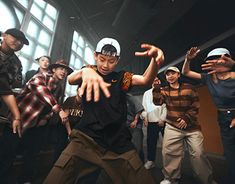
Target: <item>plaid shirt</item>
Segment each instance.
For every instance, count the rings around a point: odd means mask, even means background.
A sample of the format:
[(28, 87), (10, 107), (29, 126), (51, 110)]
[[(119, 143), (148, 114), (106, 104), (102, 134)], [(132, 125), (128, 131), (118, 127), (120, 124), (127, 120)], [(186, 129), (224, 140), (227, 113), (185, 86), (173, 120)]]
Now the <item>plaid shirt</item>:
[(21, 92), (17, 97), (17, 101), (19, 109), (20, 109), (22, 125), (23, 132), (27, 129), (36, 126), (41, 126), (45, 125), (48, 119), (52, 116), (53, 112), (59, 112), (61, 108), (58, 104), (57, 101), (53, 95), (53, 93), (57, 87), (57, 84), (52, 75), (48, 73), (46, 74), (39, 73), (35, 75), (26, 83), (26, 85)]

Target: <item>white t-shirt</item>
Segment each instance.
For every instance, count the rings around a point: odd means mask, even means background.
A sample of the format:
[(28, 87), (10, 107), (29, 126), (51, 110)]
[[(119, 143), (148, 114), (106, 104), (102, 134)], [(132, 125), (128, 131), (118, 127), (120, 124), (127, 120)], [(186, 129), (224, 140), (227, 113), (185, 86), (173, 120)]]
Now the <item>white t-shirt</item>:
[(144, 110), (141, 115), (143, 119), (146, 118), (148, 122), (155, 122), (164, 121), (166, 118), (167, 113), (166, 104), (159, 105), (155, 105), (153, 102), (152, 90), (154, 90), (151, 88), (144, 93), (143, 97), (142, 104), (144, 108)]

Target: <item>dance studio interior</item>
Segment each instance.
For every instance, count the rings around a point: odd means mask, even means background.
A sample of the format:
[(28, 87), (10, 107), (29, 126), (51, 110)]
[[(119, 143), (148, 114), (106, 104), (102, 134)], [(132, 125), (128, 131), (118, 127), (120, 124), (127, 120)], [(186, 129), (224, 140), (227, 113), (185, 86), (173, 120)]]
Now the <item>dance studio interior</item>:
[[(77, 96), (80, 83), (72, 86), (68, 79), (75, 73), (70, 74), (69, 69), (74, 72), (82, 70), (87, 67), (95, 66), (98, 59), (98, 42), (103, 38), (113, 38), (119, 42), (121, 50), (117, 52), (118, 63), (114, 71), (128, 71), (134, 74), (131, 79), (133, 84), (135, 74), (146, 76), (151, 72), (149, 57), (136, 57), (135, 52), (144, 52), (145, 48), (140, 45), (149, 44), (161, 49), (164, 54), (164, 59), (155, 66), (156, 73), (161, 83), (158, 90), (162, 91), (168, 84), (166, 77), (168, 71), (175, 72), (168, 67), (178, 67), (180, 83), (189, 83), (197, 93), (200, 105), (198, 109), (197, 120), (200, 126), (200, 131), (203, 136), (203, 152), (210, 164), (213, 176), (213, 182), (207, 182), (199, 181), (192, 165), (190, 151), (187, 145), (187, 141), (182, 140), (183, 147), (179, 148), (184, 152), (178, 168), (179, 172), (177, 180), (167, 178), (166, 170), (171, 167), (165, 165), (162, 147), (164, 136), (158, 131), (154, 161), (150, 168), (146, 168), (145, 164), (148, 160), (147, 125), (143, 123), (145, 119), (140, 118), (142, 122), (141, 129), (143, 135), (141, 139), (142, 143), (142, 166), (156, 184), (201, 184), (233, 184), (230, 180), (230, 171), (229, 162), (225, 153), (225, 148), (221, 134), (222, 130), (218, 121), (218, 109), (214, 102), (206, 83), (201, 80), (184, 75), (182, 71), (186, 55), (193, 46), (198, 48), (197, 56), (190, 64), (190, 69), (198, 73), (209, 73), (201, 68), (209, 56), (209, 52), (216, 48), (226, 48), (229, 52), (224, 54), (234, 62), (235, 54), (235, 29), (234, 12), (235, 2), (231, 0), (218, 1), (212, 0), (85, 0), (0, 0), (0, 18), (1, 48), (8, 35), (25, 40), (20, 40), (24, 46), (14, 53), (22, 65), (22, 85), (11, 87), (17, 102), (17, 96), (30, 85), (32, 78), (26, 81), (27, 72), (34, 70), (40, 73), (39, 59), (45, 56), (50, 59), (49, 70), (53, 73), (57, 67), (67, 69), (60, 82), (60, 98), (57, 102), (62, 109), (57, 112), (57, 116), (51, 114), (56, 114), (53, 105), (46, 107), (50, 103), (45, 96), (45, 103), (42, 99), (43, 95), (37, 98), (40, 103), (44, 103), (43, 110), (32, 122), (33, 129), (41, 129), (30, 137), (31, 143), (34, 138), (40, 141), (40, 145), (31, 161), (24, 159), (33, 156), (30, 152), (27, 141), (22, 141), (31, 128), (25, 130), (14, 153), (14, 158), (7, 172), (10, 175), (6, 184), (39, 184), (46, 183), (55, 184), (48, 179), (59, 158), (73, 141), (66, 131), (66, 124), (61, 119), (61, 111), (66, 112), (62, 105), (68, 97)], [(4, 133), (6, 124), (1, 122), (5, 118), (9, 121), (9, 125), (17, 119), (11, 118), (7, 102), (3, 101), (5, 93), (1, 93), (0, 106), (1, 125), (0, 146), (4, 143)], [(143, 103), (143, 96), (146, 91), (152, 88), (153, 77), (151, 82), (146, 85), (133, 85), (128, 92), (141, 104)], [(125, 182), (130, 180), (112, 181), (102, 174), (104, 167), (95, 183), (102, 184), (133, 184)], [(60, 183), (89, 184), (94, 184), (93, 179), (81, 182), (79, 176), (75, 181), (62, 182)], [(40, 121), (43, 113), (50, 113), (51, 117), (41, 128)], [(232, 107), (226, 111), (230, 114), (235, 114), (235, 101), (230, 103)], [(233, 130), (232, 144), (234, 152), (235, 136), (235, 130)], [(29, 87), (33, 94), (38, 88)], [(1, 58), (4, 58), (6, 54), (0, 50)], [(80, 120), (83, 120), (82, 112), (79, 111)], [(169, 105), (166, 105), (167, 112), (171, 110)], [(25, 169), (26, 162), (32, 162)], [(235, 99), (235, 93), (230, 93)], [(55, 95), (48, 88), (50, 94)], [(86, 97), (80, 96), (83, 101)], [(0, 70), (0, 78), (3, 76)], [(83, 113), (85, 115), (86, 104)], [(188, 109), (184, 109), (186, 115)], [(0, 157), (5, 158), (4, 153)], [(102, 88), (99, 90), (103, 95)], [(232, 68), (231, 77), (234, 70)], [(85, 82), (85, 77), (81, 79)], [(232, 91), (232, 87), (227, 89)], [(77, 131), (82, 126), (78, 126)], [(64, 63), (60, 63), (62, 59)]]

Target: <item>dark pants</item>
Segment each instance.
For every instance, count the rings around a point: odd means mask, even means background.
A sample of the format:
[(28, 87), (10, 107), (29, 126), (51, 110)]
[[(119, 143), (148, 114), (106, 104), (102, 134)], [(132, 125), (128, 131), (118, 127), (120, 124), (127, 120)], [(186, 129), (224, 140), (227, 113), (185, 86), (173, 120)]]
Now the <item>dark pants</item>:
[(38, 153), (39, 155), (40, 151), (45, 144), (47, 135), (47, 132), (48, 126), (44, 126), (40, 127), (37, 127), (29, 129), (31, 130), (26, 131), (22, 138), (18, 147), (19, 150), (17, 151), (20, 151), (23, 157), (23, 165), (19, 178), (18, 177), (19, 182), (24, 183), (24, 182), (33, 181), (35, 176), (36, 176), (38, 166), (36, 165), (37, 161)]
[(131, 150), (126, 152), (122, 154), (118, 154), (105, 149), (99, 145), (91, 138), (79, 131), (73, 130), (70, 136), (71, 140), (69, 144), (63, 152), (60, 157), (57, 161), (44, 182), (44, 184), (72, 184), (76, 183), (83, 184), (95, 184), (99, 175), (102, 170), (106, 173), (109, 178), (109, 182), (103, 182), (101, 183), (118, 184), (123, 184), (130, 183), (143, 184), (143, 183), (154, 184), (155, 183), (152, 177), (144, 167), (135, 150)]
[(53, 164), (58, 159), (64, 149), (65, 149), (69, 142), (68, 137), (67, 131), (64, 125), (60, 122), (59, 122), (56, 124), (48, 126), (50, 127), (49, 134), (50, 132), (50, 142), (53, 146), (54, 153), (53, 158), (54, 159)]
[(156, 152), (157, 142), (159, 137), (159, 133), (160, 131), (163, 136), (164, 132), (164, 127), (162, 127), (158, 126), (156, 122), (149, 122), (147, 128), (147, 159), (150, 161), (155, 161), (156, 156)]
[(36, 169), (35, 165), (36, 161), (36, 157), (37, 155), (40, 151), (44, 142), (44, 134), (46, 126), (40, 127), (32, 128), (24, 133), (22, 138), (18, 138), (18, 134), (13, 134), (12, 130), (7, 124), (4, 128), (2, 136), (0, 138), (0, 183), (12, 183), (12, 177), (11, 168), (14, 161), (15, 157), (18, 152), (23, 155), (23, 167), (20, 174), (19, 181), (22, 182), (28, 181), (33, 179), (33, 177), (36, 172), (35, 168)]
[(234, 119), (235, 117), (235, 111), (226, 111), (224, 112), (218, 111), (218, 120), (219, 122), (221, 135), (224, 149), (225, 157), (228, 165), (230, 177), (231, 180), (230, 183), (235, 183), (235, 127), (231, 128), (229, 127), (231, 123), (232, 119)]
[(12, 166), (13, 162), (15, 158), (16, 150), (19, 144), (20, 138), (19, 140), (18, 134), (13, 134), (12, 129), (8, 126), (6, 124), (0, 137), (0, 183), (3, 184), (10, 184), (11, 182), (12, 173), (10, 172), (9, 172)]
[(129, 128), (130, 131), (132, 135), (132, 140), (131, 140), (135, 147), (137, 152), (138, 153), (140, 158), (142, 161), (143, 162), (144, 162), (144, 158), (143, 143), (143, 132), (142, 128), (137, 128), (138, 127), (134, 128)]

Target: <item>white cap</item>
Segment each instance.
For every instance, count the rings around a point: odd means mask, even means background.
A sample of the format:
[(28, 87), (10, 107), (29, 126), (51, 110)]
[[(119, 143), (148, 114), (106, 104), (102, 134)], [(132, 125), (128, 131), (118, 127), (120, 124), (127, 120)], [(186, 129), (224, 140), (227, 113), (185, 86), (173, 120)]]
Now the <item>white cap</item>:
[(231, 56), (229, 50), (228, 50), (225, 48), (217, 48), (215, 49), (214, 49), (208, 53), (207, 57), (204, 59), (206, 60), (204, 61), (209, 60), (217, 56), (218, 57), (223, 56), (221, 55), (226, 55)]
[(171, 66), (172, 67), (168, 67), (164, 72), (165, 75), (167, 71), (173, 71), (179, 73), (180, 73), (179, 69), (177, 67)]
[[(116, 56), (118, 56), (119, 58), (120, 54), (120, 46), (117, 40), (116, 40), (112, 38), (104, 38), (102, 39), (98, 42), (95, 52), (96, 51), (97, 53), (101, 53), (105, 55)], [(113, 51), (103, 50), (104, 46), (106, 46), (107, 45), (112, 45), (116, 50), (117, 51)]]

